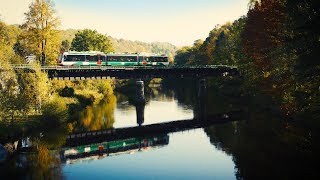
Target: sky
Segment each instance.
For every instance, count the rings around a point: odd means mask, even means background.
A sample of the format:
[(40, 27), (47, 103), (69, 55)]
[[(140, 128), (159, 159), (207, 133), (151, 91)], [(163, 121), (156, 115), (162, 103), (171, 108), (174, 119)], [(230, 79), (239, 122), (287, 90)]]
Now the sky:
[[(231, 22), (246, 14), (248, 9), (247, 6), (249, 0), (52, 0), (56, 11), (56, 15), (60, 18), (61, 24), (60, 29), (83, 29), (85, 28), (94, 29), (103, 34), (106, 34), (116, 38), (121, 38), (131, 40), (136, 40), (148, 42), (160, 41), (161, 42), (169, 42), (177, 46), (192, 45), (195, 40), (200, 39), (205, 39), (213, 28), (218, 24), (222, 25), (227, 22)], [(0, 19), (8, 24), (22, 24), (25, 19), (24, 13), (28, 11), (28, 7), (32, 0), (0, 0)]]

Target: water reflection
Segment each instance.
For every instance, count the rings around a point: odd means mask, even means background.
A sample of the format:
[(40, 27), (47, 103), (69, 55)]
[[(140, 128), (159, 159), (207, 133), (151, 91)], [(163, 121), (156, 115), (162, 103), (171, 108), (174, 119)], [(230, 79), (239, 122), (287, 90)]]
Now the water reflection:
[(129, 154), (139, 151), (146, 150), (152, 148), (159, 148), (169, 144), (169, 137), (166, 133), (161, 135), (157, 135), (145, 137), (132, 137), (132, 138), (109, 141), (91, 144), (84, 144), (73, 147), (65, 147), (61, 152), (62, 158), (64, 162), (68, 164), (75, 163), (97, 159), (100, 159), (109, 156), (119, 155), (128, 153)]
[(139, 125), (146, 125), (176, 120), (189, 119), (193, 119), (193, 112), (192, 108), (179, 105), (174, 95), (173, 91), (166, 91), (162, 87), (157, 87), (148, 89), (148, 93), (145, 94), (145, 102), (140, 102), (129, 98), (123, 94), (117, 93), (117, 106), (115, 110), (115, 119), (114, 128), (129, 127)]
[[(6, 172), (4, 176), (21, 177), (40, 178), (47, 175), (53, 179), (64, 177), (72, 179), (89, 179), (93, 177), (98, 179), (109, 178), (133, 178), (150, 179), (154, 178), (169, 179), (275, 179), (318, 179), (317, 165), (319, 158), (319, 133), (316, 128), (311, 130), (302, 127), (285, 119), (271, 110), (266, 103), (260, 100), (256, 101), (239, 96), (236, 86), (225, 83), (223, 87), (214, 85), (215, 81), (209, 80), (205, 81), (180, 79), (170, 85), (169, 81), (162, 87), (151, 88), (146, 90), (144, 103), (136, 103), (126, 95), (117, 94), (107, 99), (102, 104), (90, 107), (80, 114), (81, 118), (72, 124), (73, 132), (90, 130), (96, 133), (105, 131), (105, 134), (99, 134), (105, 139), (100, 139), (96, 136), (90, 139), (86, 137), (82, 140), (73, 144), (68, 144), (66, 128), (47, 130), (40, 135), (36, 132), (29, 136), (36, 147), (32, 153), (22, 153), (12, 158), (4, 165), (0, 167), (0, 172)], [(162, 124), (169, 121), (197, 118), (209, 122), (213, 114), (226, 114), (231, 111), (244, 110), (246, 114), (239, 116), (240, 121), (217, 125), (185, 131), (177, 132), (180, 127), (171, 127), (172, 131), (155, 135), (153, 130), (147, 135), (140, 135), (138, 130), (152, 124)], [(128, 133), (135, 129), (133, 134)]]
[(236, 175), (238, 179), (319, 179), (318, 167), (319, 153), (319, 133), (316, 131), (311, 131), (293, 124), (288, 124), (285, 119), (275, 115), (265, 110), (251, 107), (248, 118), (242, 121), (216, 126), (205, 128), (205, 131), (210, 138), (212, 144), (219, 149), (224, 151), (228, 154), (233, 156), (234, 163), (236, 164)]
[(72, 179), (89, 179), (92, 177), (99, 179), (107, 178), (116, 179), (184, 179), (235, 179), (234, 170), (234, 165), (232, 161), (232, 157), (217, 149), (210, 144), (206, 135), (202, 129), (197, 129), (186, 132), (169, 134), (168, 137), (171, 141), (160, 148), (156, 146), (145, 150), (113, 156), (109, 156), (94, 160), (84, 161), (87, 163), (75, 163), (66, 165), (63, 169), (65, 177)]
[(67, 129), (64, 127), (57, 127), (53, 128), (47, 127), (47, 131), (40, 133), (42, 130), (38, 129), (39, 131), (26, 135), (28, 137), (18, 141), (18, 152), (10, 152), (6, 162), (2, 164), (0, 162), (0, 168), (1, 178), (8, 179), (62, 179), (63, 175), (62, 170), (62, 165), (58, 151), (58, 150), (61, 146), (65, 144), (67, 135)]
[(95, 130), (108, 129), (112, 128), (115, 122), (115, 119), (114, 114), (117, 102), (117, 100), (116, 96), (112, 94), (104, 99), (100, 104), (91, 106), (87, 106), (85, 110), (80, 113), (79, 118), (78, 125), (76, 122), (74, 127), (71, 128), (76, 130), (74, 131), (91, 131)]

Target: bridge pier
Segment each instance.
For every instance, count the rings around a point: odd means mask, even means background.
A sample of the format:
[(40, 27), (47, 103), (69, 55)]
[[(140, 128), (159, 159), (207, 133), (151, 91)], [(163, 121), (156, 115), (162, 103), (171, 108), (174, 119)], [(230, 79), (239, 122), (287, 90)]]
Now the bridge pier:
[(198, 86), (197, 101), (196, 103), (194, 115), (195, 119), (197, 119), (201, 121), (206, 121), (207, 119), (208, 114), (207, 109), (207, 84), (206, 79), (199, 79), (198, 82)]
[(141, 104), (137, 104), (136, 107), (136, 113), (137, 123), (140, 127), (144, 122), (144, 116), (145, 104), (143, 103), (139, 103)]
[(139, 80), (137, 81), (136, 82), (136, 104), (135, 102), (136, 110), (137, 123), (140, 127), (144, 122), (144, 115), (145, 103), (144, 86), (144, 82), (140, 80)]
[(136, 97), (138, 102), (143, 102), (145, 101), (144, 90), (144, 82), (142, 80), (138, 80), (137, 82), (136, 80)]

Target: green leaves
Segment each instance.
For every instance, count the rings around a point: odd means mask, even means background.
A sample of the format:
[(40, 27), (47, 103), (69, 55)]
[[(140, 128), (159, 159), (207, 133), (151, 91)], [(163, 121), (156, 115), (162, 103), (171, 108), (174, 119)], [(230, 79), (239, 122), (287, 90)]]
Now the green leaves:
[(94, 51), (109, 52), (113, 52), (114, 50), (112, 46), (112, 44), (109, 38), (105, 35), (103, 35), (99, 33), (95, 30), (85, 29), (86, 30), (79, 31), (79, 32), (75, 34), (75, 38), (72, 41), (71, 45), (71, 49), (77, 51)]

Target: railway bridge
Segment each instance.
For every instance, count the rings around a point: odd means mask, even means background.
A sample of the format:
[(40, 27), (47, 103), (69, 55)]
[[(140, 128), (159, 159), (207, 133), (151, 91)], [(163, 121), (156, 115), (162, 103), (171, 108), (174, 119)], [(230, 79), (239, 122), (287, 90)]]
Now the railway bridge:
[(35, 67), (27, 64), (21, 65), (12, 65), (13, 69), (17, 71), (33, 71), (37, 68), (39, 68), (43, 71), (47, 72), (49, 79), (70, 79), (68, 80), (76, 79), (102, 79), (110, 77), (113, 78), (125, 79), (134, 78), (142, 79), (147, 78), (157, 78), (180, 77), (199, 77), (197, 78), (220, 76), (230, 76), (238, 75), (239, 73), (237, 68), (233, 66), (219, 65), (188, 66), (165, 66), (161, 67), (157, 66), (43, 66)]

